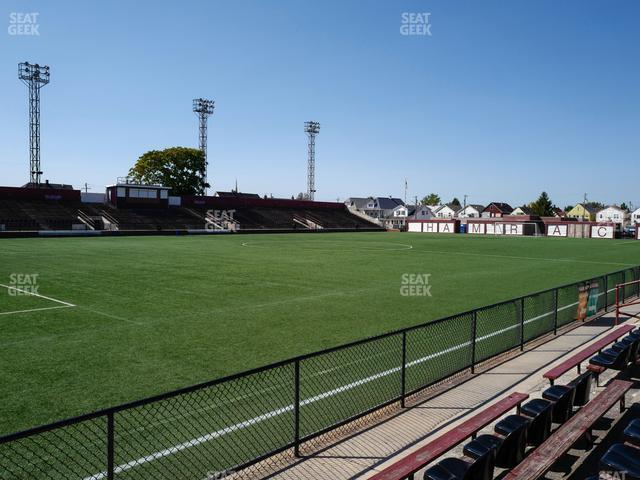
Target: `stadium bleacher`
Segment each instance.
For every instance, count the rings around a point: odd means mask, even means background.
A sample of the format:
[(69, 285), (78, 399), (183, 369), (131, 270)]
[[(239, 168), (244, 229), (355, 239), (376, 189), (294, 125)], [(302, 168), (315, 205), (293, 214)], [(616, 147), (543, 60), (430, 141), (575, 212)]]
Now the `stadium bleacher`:
[(188, 204), (181, 206), (153, 205), (129, 205), (118, 207), (105, 203), (83, 203), (76, 197), (69, 198), (53, 194), (45, 195), (23, 191), (16, 193), (15, 189), (3, 188), (10, 193), (0, 197), (0, 230), (11, 231), (34, 231), (45, 230), (60, 231), (88, 229), (92, 230), (148, 231), (205, 230), (212, 211), (219, 209), (232, 212), (232, 221), (236, 230), (251, 231), (280, 230), (284, 231), (327, 230), (337, 229), (345, 230), (382, 229), (376, 225), (350, 213), (344, 205), (327, 203), (240, 197), (205, 197), (209, 204)]
[(73, 202), (65, 202), (37, 200), (0, 200), (0, 225), (5, 225), (5, 230), (71, 230), (73, 225), (81, 223), (78, 219), (76, 213), (80, 203)]

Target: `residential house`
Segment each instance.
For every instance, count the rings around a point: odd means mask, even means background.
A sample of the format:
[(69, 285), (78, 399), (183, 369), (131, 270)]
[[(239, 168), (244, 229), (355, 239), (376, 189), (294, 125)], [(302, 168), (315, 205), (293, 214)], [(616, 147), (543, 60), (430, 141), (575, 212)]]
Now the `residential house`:
[(401, 199), (389, 197), (368, 197), (363, 203), (362, 198), (351, 198), (346, 201), (347, 207), (352, 203), (354, 208), (372, 218), (379, 220), (383, 220), (392, 215), (393, 210), (404, 203)]
[(481, 214), (483, 218), (491, 218), (502, 217), (506, 215), (509, 215), (513, 212), (513, 208), (509, 204), (500, 202), (492, 202), (483, 210)]
[(344, 203), (348, 208), (363, 211), (365, 207), (371, 198), (372, 197), (349, 197)]
[(410, 215), (411, 218), (417, 220), (428, 220), (434, 218), (435, 216), (430, 206), (422, 205), (418, 205), (414, 207), (414, 211)]
[(631, 214), (631, 222), (635, 224), (636, 224), (640, 223), (640, 207), (633, 212)]
[(629, 218), (629, 213), (616, 205), (612, 205), (598, 211), (596, 215), (596, 221), (604, 223), (612, 223), (617, 224), (623, 226), (628, 222)]
[(421, 205), (416, 206), (412, 205), (400, 205), (393, 209), (392, 213), (384, 219), (383, 224), (385, 228), (392, 229), (405, 230), (407, 219), (427, 220), (435, 217), (429, 207)]
[(433, 210), (433, 212), (436, 218), (450, 219), (455, 218), (457, 212), (460, 208), (460, 206), (456, 204), (448, 204), (440, 205), (439, 207)]
[(483, 205), (475, 204), (469, 204), (462, 208), (456, 213), (457, 218), (480, 218), (481, 214), (485, 207)]
[(567, 212), (566, 211), (566, 216), (571, 218), (575, 218), (582, 221), (596, 221), (596, 217), (597, 209), (587, 204), (579, 203)]
[(528, 216), (532, 215), (532, 211), (530, 207), (526, 206), (519, 206), (521, 207), (516, 207), (511, 213), (510, 215), (519, 216)]
[(566, 212), (560, 208), (556, 207), (553, 207), (553, 216), (557, 218), (562, 218), (566, 217)]

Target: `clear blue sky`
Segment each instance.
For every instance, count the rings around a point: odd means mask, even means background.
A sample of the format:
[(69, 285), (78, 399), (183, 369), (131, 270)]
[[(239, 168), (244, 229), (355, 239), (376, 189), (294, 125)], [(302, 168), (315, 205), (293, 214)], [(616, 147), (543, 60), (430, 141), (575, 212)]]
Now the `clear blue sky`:
[[(1, 7), (5, 28), (0, 46), (0, 185), (21, 185), (28, 180), (27, 89), (17, 78), (17, 62), (28, 61), (51, 65), (51, 83), (42, 90), (42, 159), (45, 178), (78, 186), (87, 181), (95, 192), (122, 176), (144, 151), (178, 145), (197, 146), (197, 118), (191, 111), (191, 99), (202, 96), (216, 100), (216, 110), (209, 124), (210, 177), (215, 190), (231, 189), (237, 177), (240, 190), (288, 197), (306, 189), (306, 140), (302, 124), (309, 119), (322, 123), (317, 142), (317, 198), (327, 200), (363, 195), (404, 195), (404, 178), (408, 178), (410, 198), (437, 191), (445, 200), (469, 194), (469, 202), (507, 201), (515, 206), (533, 200), (544, 188), (559, 206), (579, 202), (586, 191), (592, 201), (640, 203), (638, 176), (640, 148), (640, 3), (633, 1), (330, 1), (314, 2), (292, 1), (26, 1), (4, 0)], [(404, 36), (400, 34), (402, 12), (430, 12), (431, 36)], [(38, 12), (39, 36), (10, 36), (7, 30), (12, 12)]]

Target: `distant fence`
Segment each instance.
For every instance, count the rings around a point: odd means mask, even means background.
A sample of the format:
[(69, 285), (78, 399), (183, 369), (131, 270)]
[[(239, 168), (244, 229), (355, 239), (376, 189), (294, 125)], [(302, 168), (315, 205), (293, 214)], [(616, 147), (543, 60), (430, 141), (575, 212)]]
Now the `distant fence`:
[[(474, 370), (477, 364), (525, 344), (576, 320), (580, 293), (587, 284), (592, 286), (591, 296), (598, 313), (615, 305), (615, 284), (640, 279), (640, 267), (635, 267), (513, 299), (420, 325), (318, 352), (165, 394), (39, 427), (0, 438), (0, 479), (171, 479), (212, 480), (236, 472), (232, 478), (245, 478), (242, 470), (280, 452), (291, 449), (297, 452), (302, 443), (392, 403), (405, 401), (408, 396), (458, 373)], [(625, 298), (639, 295), (640, 284), (633, 284), (624, 290)], [(253, 471), (247, 477), (254, 478), (260, 474)]]

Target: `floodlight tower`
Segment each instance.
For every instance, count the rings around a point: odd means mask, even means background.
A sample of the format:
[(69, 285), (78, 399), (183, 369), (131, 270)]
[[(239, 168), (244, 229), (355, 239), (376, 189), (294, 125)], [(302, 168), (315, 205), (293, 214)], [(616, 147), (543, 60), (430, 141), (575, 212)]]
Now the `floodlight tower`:
[(307, 198), (310, 200), (314, 200), (315, 191), (315, 136), (319, 133), (320, 127), (320, 123), (313, 121), (305, 122), (305, 131), (308, 136), (308, 150), (307, 193)]
[(193, 111), (198, 115), (199, 121), (199, 147), (203, 154), (205, 164), (203, 181), (206, 183), (207, 179), (207, 168), (208, 164), (207, 159), (207, 122), (208, 116), (213, 115), (215, 101), (201, 98), (193, 99)]
[(31, 64), (27, 62), (23, 62), (18, 64), (19, 70), (19, 79), (29, 87), (29, 129), (30, 151), (30, 183), (40, 185), (40, 178), (42, 174), (40, 160), (40, 89), (50, 81), (50, 70), (49, 66), (41, 66), (38, 64)]

